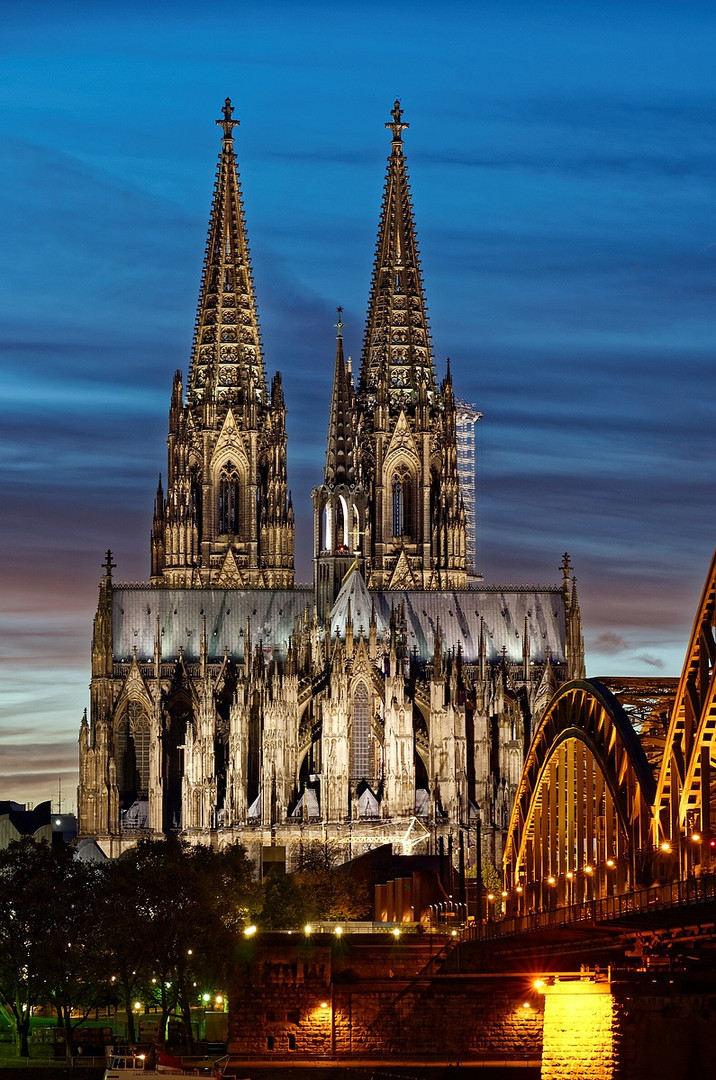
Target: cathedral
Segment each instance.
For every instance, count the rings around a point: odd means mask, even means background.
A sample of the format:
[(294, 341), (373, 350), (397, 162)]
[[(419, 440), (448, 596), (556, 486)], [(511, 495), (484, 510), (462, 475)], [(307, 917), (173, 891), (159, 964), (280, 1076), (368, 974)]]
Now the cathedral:
[(584, 649), (575, 578), (565, 555), (561, 581), (551, 586), (488, 587), (474, 573), (466, 539), (466, 509), (458, 471), (457, 409), (450, 368), (439, 379), (432, 350), (403, 138), (407, 126), (397, 101), (387, 124), (390, 145), (361, 358), (355, 377), (344, 351), (339, 308), (324, 477), (313, 490), (313, 585), (294, 583), (294, 514), (287, 482), (286, 410), (280, 373), (266, 377), (234, 138), (233, 108), (227, 98), (219, 124), (221, 142), (188, 376), (174, 375), (169, 414), (167, 471), (156, 492), (151, 537), (151, 575), (148, 584), (121, 584), (108, 551), (93, 630), (90, 712), (83, 717), (79, 740), (78, 830), (114, 857), (141, 837), (177, 832), (191, 841), (221, 845), (241, 840), (257, 862), (297, 863), (303, 844), (326, 842), (342, 861), (388, 841), (404, 852), (429, 853), (468, 839), (480, 828), (484, 848), (498, 861), (532, 726), (561, 682), (584, 676)]

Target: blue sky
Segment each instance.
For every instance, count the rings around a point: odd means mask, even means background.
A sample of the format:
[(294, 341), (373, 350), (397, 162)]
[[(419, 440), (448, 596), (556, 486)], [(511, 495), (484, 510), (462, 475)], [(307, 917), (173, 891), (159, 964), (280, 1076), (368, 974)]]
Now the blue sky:
[(25, 0), (4, 5), (0, 49), (0, 267), (0, 423), (2, 520), (0, 638), (0, 797), (31, 801), (56, 795), (61, 777), (65, 809), (74, 799), (77, 730), (88, 696), (90, 627), (104, 550), (113, 548), (119, 580), (146, 580), (149, 568), (149, 528), (157, 473), (163, 471), (172, 372), (187, 369), (219, 138), (214, 122), (228, 94), (242, 123), (236, 135), (268, 373), (281, 369), (289, 411), (289, 475), (298, 519), (298, 578), (310, 577), (310, 488), (321, 478), (334, 348), (335, 306), (343, 305), (346, 349), (359, 358), (389, 137), (383, 127), (397, 95), (411, 126), (405, 137), (438, 373), (450, 355), (456, 391), (485, 413), (479, 429), (479, 564), (488, 582), (556, 582), (562, 552), (569, 550), (579, 581), (590, 675), (677, 675), (714, 542), (714, 294), (716, 287), (716, 10), (712, 3), (426, 3), (138, 3)]

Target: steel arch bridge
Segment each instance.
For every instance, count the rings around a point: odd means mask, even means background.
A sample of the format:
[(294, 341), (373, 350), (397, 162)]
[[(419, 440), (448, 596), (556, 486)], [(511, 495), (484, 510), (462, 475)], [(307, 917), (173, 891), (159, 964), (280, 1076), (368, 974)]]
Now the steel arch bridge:
[(716, 756), (716, 556), (715, 552), (697, 613), (669, 723), (664, 752), (656, 775), (620, 701), (598, 680), (578, 680), (564, 685), (554, 696), (534, 732), (512, 813), (504, 853), (505, 886), (511, 910), (538, 910), (628, 891), (657, 870), (662, 877), (679, 877), (710, 858), (709, 840), (715, 817), (711, 805)]
[(504, 858), (507, 886), (516, 889), (522, 906), (536, 909), (580, 901), (632, 886), (635, 879), (635, 852), (650, 841), (655, 780), (638, 738), (621, 704), (606, 686), (596, 680), (577, 680), (564, 685), (551, 701), (536, 730), (527, 755), (510, 822)]
[(654, 841), (656, 845), (670, 845), (682, 872), (689, 870), (713, 829), (712, 792), (716, 754), (716, 551), (713, 557), (696, 614), (671, 717), (656, 791), (654, 811)]

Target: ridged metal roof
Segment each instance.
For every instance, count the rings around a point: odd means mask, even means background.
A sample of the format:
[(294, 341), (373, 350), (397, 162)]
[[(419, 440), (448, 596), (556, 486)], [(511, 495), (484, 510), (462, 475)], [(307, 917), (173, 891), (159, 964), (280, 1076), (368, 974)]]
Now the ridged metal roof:
[(396, 607), (404, 600), (407, 626), (407, 643), (411, 653), (416, 647), (418, 656), (428, 658), (433, 656), (436, 627), (439, 622), (443, 653), (456, 652), (461, 643), (463, 660), (470, 664), (478, 661), (481, 619), (485, 625), (486, 655), (488, 662), (501, 658), (504, 646), (506, 659), (514, 664), (522, 661), (526, 617), (530, 644), (530, 660), (544, 664), (548, 654), (553, 662), (565, 662), (565, 617), (563, 596), (559, 589), (525, 589), (516, 590), (456, 591), (452, 592), (416, 591), (376, 594), (376, 606), (388, 620), (392, 606)]
[[(113, 595), (113, 622), (114, 658), (119, 661), (131, 659), (134, 647), (140, 660), (152, 659), (158, 617), (162, 641), (162, 657), (166, 662), (178, 658), (180, 649), (189, 663), (199, 659), (202, 620), (206, 619), (208, 655), (210, 662), (222, 659), (226, 648), (236, 660), (243, 660), (247, 619), (254, 647), (261, 640), (267, 650), (272, 649), (277, 659), (283, 659), (294, 630), (294, 619), (313, 609), (313, 591), (307, 587), (291, 590), (175, 589), (115, 585)], [(561, 589), (526, 586), (445, 592), (417, 591), (370, 593), (375, 606), (379, 637), (388, 631), (392, 607), (397, 611), (404, 602), (409, 651), (424, 660), (432, 659), (436, 628), (439, 622), (444, 655), (456, 652), (461, 642), (464, 663), (478, 662), (481, 618), (485, 626), (487, 662), (500, 659), (504, 647), (506, 659), (514, 664), (522, 661), (525, 617), (527, 621), (531, 661), (542, 664), (549, 655), (554, 663), (565, 662), (565, 612)], [(370, 615), (366, 605), (355, 604), (358, 590), (353, 590), (352, 619), (355, 633), (368, 635)], [(345, 633), (345, 610), (341, 607), (341, 618), (331, 622), (331, 632)]]
[(262, 641), (265, 647), (273, 647), (278, 658), (284, 658), (294, 630), (294, 618), (313, 606), (313, 593), (310, 589), (276, 590), (198, 589), (130, 588), (119, 585), (113, 591), (113, 628), (114, 656), (116, 660), (130, 660), (135, 646), (139, 660), (152, 658), (158, 617), (162, 642), (162, 659), (175, 660), (181, 648), (187, 661), (198, 661), (203, 620), (206, 620), (208, 659), (212, 661), (223, 659), (225, 648), (236, 660), (243, 660), (245, 635), (248, 619), (253, 647)]

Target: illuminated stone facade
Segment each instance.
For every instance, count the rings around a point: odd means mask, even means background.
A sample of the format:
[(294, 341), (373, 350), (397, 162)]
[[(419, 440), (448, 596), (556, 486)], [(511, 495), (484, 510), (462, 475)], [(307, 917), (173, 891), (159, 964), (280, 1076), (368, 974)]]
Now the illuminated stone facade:
[(90, 713), (80, 732), (79, 830), (114, 855), (141, 835), (177, 830), (193, 840), (222, 843), (241, 838), (258, 858), (267, 845), (285, 846), (289, 865), (306, 841), (333, 841), (346, 858), (384, 841), (402, 841), (403, 850), (425, 851), (481, 819), (496, 848), (507, 825), (531, 728), (559, 683), (585, 673), (579, 604), (567, 559), (557, 586), (480, 586), (467, 575), (465, 514), (458, 474), (455, 402), (450, 372), (438, 383), (430, 340), (403, 144), (404, 122), (397, 102), (388, 125), (391, 140), (362, 359), (356, 384), (344, 355), (340, 316), (323, 484), (314, 489), (314, 584), (298, 586), (293, 575), (294, 517), (287, 485), (285, 410), (280, 375), (267, 385), (234, 145), (232, 110), (228, 100), (220, 124), (223, 133), (188, 382), (175, 375), (170, 410), (166, 488), (157, 492), (151, 542), (151, 583), (117, 585), (109, 552), (94, 625)]

